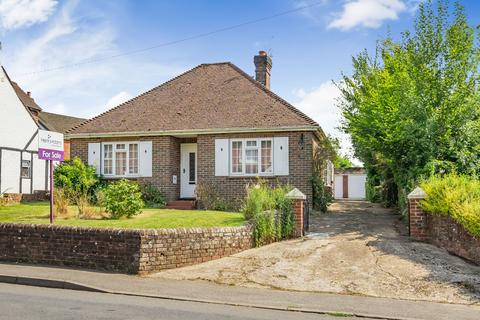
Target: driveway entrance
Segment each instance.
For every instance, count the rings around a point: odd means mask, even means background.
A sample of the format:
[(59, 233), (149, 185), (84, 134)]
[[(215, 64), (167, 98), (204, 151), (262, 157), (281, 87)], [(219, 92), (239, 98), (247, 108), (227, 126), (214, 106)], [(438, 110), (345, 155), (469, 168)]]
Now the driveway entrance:
[(432, 245), (411, 241), (402, 231), (402, 222), (394, 210), (383, 208), (379, 205), (361, 201), (343, 201), (332, 204), (329, 214), (312, 213), (310, 217), (310, 233), (305, 238), (281, 242), (255, 249), (248, 250), (233, 256), (189, 267), (164, 271), (153, 276), (176, 279), (205, 280), (232, 285), (273, 288), (285, 290), (344, 293), (393, 298), (423, 300), (472, 304), (480, 304), (480, 268), (448, 253)]

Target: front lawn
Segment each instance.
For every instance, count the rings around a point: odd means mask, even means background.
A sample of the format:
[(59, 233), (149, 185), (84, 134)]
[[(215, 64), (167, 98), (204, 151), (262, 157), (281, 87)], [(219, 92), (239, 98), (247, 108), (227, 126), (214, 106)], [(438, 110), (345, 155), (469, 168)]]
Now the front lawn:
[[(214, 211), (161, 209), (153, 208), (144, 208), (142, 213), (130, 219), (124, 218), (118, 220), (106, 219), (89, 219), (91, 220), (73, 218), (65, 219), (56, 219), (55, 224), (62, 225), (79, 226), (102, 227), (137, 228), (166, 228), (189, 227), (237, 226), (241, 226), (245, 222), (242, 214), (238, 213)], [(4, 222), (34, 224), (49, 224), (49, 202), (35, 202), (33, 203), (25, 203), (14, 205), (0, 206), (0, 223)], [(71, 207), (72, 212), (76, 212), (76, 207)]]

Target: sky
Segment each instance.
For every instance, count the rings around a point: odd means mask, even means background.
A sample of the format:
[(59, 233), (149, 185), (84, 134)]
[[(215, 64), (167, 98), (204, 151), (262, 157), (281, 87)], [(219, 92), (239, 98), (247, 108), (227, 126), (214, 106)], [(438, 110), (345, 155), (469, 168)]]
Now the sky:
[[(377, 41), (389, 34), (398, 38), (400, 33), (411, 28), (419, 0), (223, 0), (64, 0), (0, 0), (0, 39), (2, 46), (0, 61), (14, 81), (18, 82), (25, 91), (31, 91), (34, 99), (46, 111), (82, 117), (92, 117), (150, 89), (201, 63), (231, 61), (249, 74), (254, 75), (253, 56), (260, 50), (266, 50), (273, 58), (271, 90), (300, 109), (319, 123), (324, 131), (341, 139), (342, 153), (352, 156), (349, 138), (338, 129), (341, 117), (335, 103), (340, 95), (336, 85), (343, 74), (351, 74), (351, 57), (366, 49), (373, 52)], [(464, 5), (471, 24), (480, 25), (480, 0), (464, 1)]]

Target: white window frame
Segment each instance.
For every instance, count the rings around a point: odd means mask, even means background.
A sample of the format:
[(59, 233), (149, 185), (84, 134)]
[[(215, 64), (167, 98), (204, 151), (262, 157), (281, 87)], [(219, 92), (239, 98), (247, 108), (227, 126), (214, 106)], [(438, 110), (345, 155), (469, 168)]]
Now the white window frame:
[[(242, 142), (241, 158), (242, 162), (242, 172), (233, 172), (233, 163), (232, 158), (233, 154), (234, 153), (230, 152), (229, 157), (229, 168), (230, 176), (236, 176), (240, 177), (245, 176), (245, 177), (266, 176), (274, 176), (274, 143), (273, 138), (244, 138), (240, 139), (230, 139), (229, 144), (230, 151), (231, 149), (232, 151), (234, 142)], [(246, 157), (247, 141), (256, 141), (256, 148), (248, 147), (250, 150), (254, 149), (258, 149), (257, 157), (258, 155), (258, 172), (249, 174), (246, 173)], [(261, 172), (262, 165), (261, 146), (262, 141), (271, 141), (271, 172)]]
[[(140, 177), (140, 155), (139, 157), (140, 149), (140, 141), (114, 141), (112, 142), (105, 142), (101, 143), (101, 172), (103, 177), (110, 178), (117, 178)], [(116, 155), (117, 147), (116, 149), (117, 144), (121, 144), (125, 145), (125, 149), (120, 149), (126, 152), (126, 175), (119, 175), (115, 174), (116, 170)], [(112, 174), (106, 174), (105, 172), (104, 159), (105, 161), (104, 154), (105, 146), (112, 146)], [(137, 144), (137, 173), (130, 174), (130, 144)]]

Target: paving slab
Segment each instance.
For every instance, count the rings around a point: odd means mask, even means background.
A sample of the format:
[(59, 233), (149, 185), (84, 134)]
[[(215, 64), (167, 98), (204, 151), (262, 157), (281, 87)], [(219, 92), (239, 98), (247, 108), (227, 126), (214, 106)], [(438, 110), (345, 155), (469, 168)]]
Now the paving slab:
[(153, 275), (153, 277), (176, 280), (204, 280), (219, 284), (256, 288), (263, 288), (304, 292), (326, 292), (388, 298), (480, 305), (480, 267), (450, 254), (444, 250), (430, 244), (413, 241), (405, 234), (401, 217), (393, 210), (363, 201), (344, 201), (333, 204), (327, 214), (315, 213), (311, 215), (310, 233), (306, 238), (280, 242), (259, 248), (248, 250), (232, 256), (189, 267), (167, 270)]

